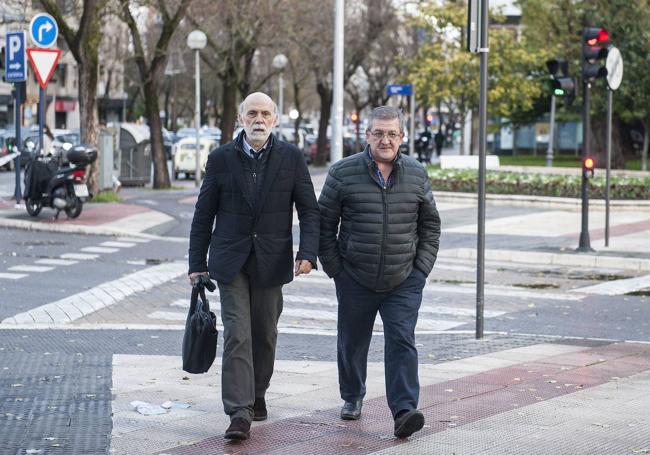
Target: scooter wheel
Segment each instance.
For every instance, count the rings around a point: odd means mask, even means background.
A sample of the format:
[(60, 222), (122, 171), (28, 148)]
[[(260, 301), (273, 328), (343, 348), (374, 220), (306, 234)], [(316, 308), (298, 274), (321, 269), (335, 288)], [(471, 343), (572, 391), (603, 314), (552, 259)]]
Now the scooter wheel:
[(65, 208), (65, 212), (68, 217), (72, 219), (76, 218), (81, 214), (83, 206), (83, 203), (81, 199), (75, 196), (74, 201), (74, 205)]
[(42, 202), (35, 202), (32, 198), (28, 198), (26, 201), (26, 208), (27, 212), (29, 215), (34, 217), (38, 215), (41, 211), (43, 207), (43, 206)]

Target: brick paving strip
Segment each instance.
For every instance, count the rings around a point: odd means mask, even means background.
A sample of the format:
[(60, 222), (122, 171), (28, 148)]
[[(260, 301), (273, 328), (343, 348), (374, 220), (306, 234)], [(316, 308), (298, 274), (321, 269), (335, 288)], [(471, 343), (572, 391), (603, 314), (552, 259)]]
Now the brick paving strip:
[[(420, 407), (426, 418), (426, 427), (410, 439), (412, 441), (499, 414), (603, 384), (650, 370), (650, 344), (614, 343), (580, 352), (548, 357), (535, 362), (518, 364), (423, 387), (420, 396)], [(383, 396), (365, 401), (361, 420), (354, 422), (343, 422), (338, 418), (339, 407), (254, 427), (251, 439), (240, 443), (229, 443), (220, 435), (209, 438), (195, 444), (177, 447), (158, 452), (159, 455), (221, 454), (319, 454), (366, 454), (409, 443), (392, 437), (393, 423)]]

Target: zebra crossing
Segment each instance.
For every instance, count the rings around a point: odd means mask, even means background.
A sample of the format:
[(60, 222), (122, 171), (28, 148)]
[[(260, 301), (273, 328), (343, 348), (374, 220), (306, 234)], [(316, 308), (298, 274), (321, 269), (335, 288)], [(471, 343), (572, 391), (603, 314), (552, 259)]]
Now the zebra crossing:
[(117, 241), (106, 241), (96, 246), (81, 247), (80, 252), (61, 253), (58, 257), (37, 259), (33, 263), (27, 264), (20, 264), (8, 267), (5, 271), (0, 272), (0, 280), (17, 280), (22, 279), (34, 274), (49, 272), (53, 271), (58, 266), (66, 267), (78, 264), (82, 261), (97, 260), (101, 254), (108, 254), (115, 253), (124, 249), (133, 247), (139, 244), (151, 242), (151, 239), (131, 237), (124, 237)]
[[(334, 282), (324, 272), (313, 270), (310, 274), (301, 276), (283, 288), (283, 309), (278, 326), (279, 332), (290, 332), (296, 330), (304, 330), (319, 334), (334, 335), (336, 330), (338, 304), (335, 293)], [(476, 310), (468, 306), (447, 305), (435, 303), (431, 297), (436, 288), (436, 284), (428, 283), (424, 291), (425, 296), (421, 307), (416, 332), (423, 333), (446, 331), (473, 322)], [(179, 299), (170, 302), (163, 307), (149, 313), (146, 317), (153, 323), (179, 324), (185, 321), (190, 304), (188, 299)], [(217, 316), (217, 325), (222, 328), (220, 300), (218, 291), (207, 295), (211, 308)], [(498, 317), (504, 315), (505, 311), (489, 310), (484, 313), (486, 318)], [(380, 316), (375, 320), (375, 331), (381, 334), (383, 325)]]

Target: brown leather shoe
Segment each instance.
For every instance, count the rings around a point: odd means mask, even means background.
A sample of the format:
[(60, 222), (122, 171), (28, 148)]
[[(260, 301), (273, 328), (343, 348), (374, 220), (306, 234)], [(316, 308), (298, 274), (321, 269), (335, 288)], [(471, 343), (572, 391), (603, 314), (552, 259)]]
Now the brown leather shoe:
[(253, 408), (254, 414), (253, 421), (262, 421), (266, 420), (268, 415), (265, 400), (262, 396), (255, 399)]
[(231, 423), (224, 435), (224, 439), (235, 440), (245, 440), (249, 438), (250, 433), (250, 429), (251, 423), (244, 419), (245, 418), (236, 417), (231, 420)]

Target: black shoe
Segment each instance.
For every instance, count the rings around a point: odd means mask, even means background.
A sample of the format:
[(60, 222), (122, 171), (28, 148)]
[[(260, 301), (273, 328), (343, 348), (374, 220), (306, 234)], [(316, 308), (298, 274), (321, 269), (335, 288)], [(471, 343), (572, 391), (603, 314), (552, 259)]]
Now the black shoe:
[(360, 419), (362, 406), (363, 401), (360, 399), (353, 402), (345, 402), (341, 410), (340, 416), (342, 420), (356, 420)]
[(243, 418), (237, 417), (231, 420), (231, 423), (224, 435), (224, 439), (235, 440), (245, 440), (249, 438), (250, 432), (250, 428), (251, 424)]
[(399, 438), (406, 438), (410, 436), (414, 433), (422, 429), (424, 425), (424, 416), (419, 410), (411, 410), (409, 411), (402, 411), (395, 417), (395, 424), (394, 435)]
[(254, 414), (253, 421), (263, 421), (267, 419), (267, 410), (265, 400), (262, 396), (258, 398), (256, 398), (253, 407)]

